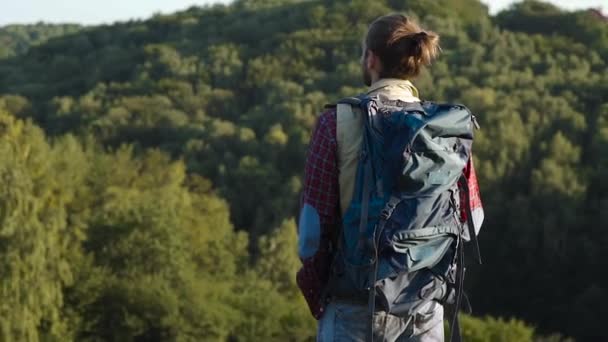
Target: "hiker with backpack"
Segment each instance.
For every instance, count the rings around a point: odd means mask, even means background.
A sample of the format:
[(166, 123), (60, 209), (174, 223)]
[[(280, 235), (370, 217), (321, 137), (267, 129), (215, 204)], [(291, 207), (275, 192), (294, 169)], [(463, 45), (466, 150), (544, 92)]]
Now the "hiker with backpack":
[(303, 264), (297, 275), (297, 282), (318, 324), (318, 341), (443, 341), (444, 304), (454, 307), (449, 311), (452, 340), (459, 340), (458, 310), (466, 301), (462, 291), (464, 275), (464, 241), (472, 241), (479, 256), (476, 236), (484, 218), (471, 153), (474, 129), (478, 122), (465, 106), (421, 101), (418, 91), (410, 81), (437, 56), (438, 34), (423, 30), (411, 19), (397, 13), (377, 18), (370, 26), (364, 40), (361, 61), (364, 83), (370, 87), (367, 93), (338, 101), (320, 116), (312, 136), (307, 156), (298, 231), (298, 252)]

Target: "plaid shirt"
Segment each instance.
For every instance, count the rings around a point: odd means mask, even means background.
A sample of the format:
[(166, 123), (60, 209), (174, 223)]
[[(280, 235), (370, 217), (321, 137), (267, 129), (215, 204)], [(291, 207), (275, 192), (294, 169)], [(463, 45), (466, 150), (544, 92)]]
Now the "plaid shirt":
[(323, 289), (329, 277), (331, 254), (331, 245), (335, 238), (337, 225), (340, 219), (339, 210), (339, 188), (337, 154), (336, 121), (336, 110), (331, 110), (322, 114), (319, 118), (311, 139), (306, 160), (304, 186), (302, 194), (302, 205), (307, 204), (313, 207), (319, 215), (319, 222), (321, 226), (321, 237), (318, 251), (311, 257), (302, 260), (303, 264), (296, 277), (297, 283), (305, 298), (314, 317), (318, 319), (322, 316), (324, 310), (323, 295)]
[(314, 207), (319, 212), (321, 227), (330, 229), (339, 222), (339, 188), (337, 154), (336, 121), (336, 114), (335, 110), (330, 110), (322, 114), (319, 118), (309, 146), (305, 168), (305, 174), (302, 203), (306, 203)]

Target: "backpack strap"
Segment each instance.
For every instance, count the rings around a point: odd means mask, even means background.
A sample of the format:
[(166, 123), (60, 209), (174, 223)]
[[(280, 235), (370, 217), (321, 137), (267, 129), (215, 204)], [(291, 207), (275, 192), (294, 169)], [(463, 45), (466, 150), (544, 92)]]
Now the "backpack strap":
[(336, 105), (336, 129), (337, 151), (339, 174), (340, 196), (340, 205), (341, 213), (345, 213), (353, 197), (355, 188), (357, 171), (357, 165), (360, 159), (363, 140), (364, 125), (363, 120), (363, 113), (361, 113), (360, 107), (354, 107), (350, 104), (346, 103), (340, 103)]
[[(369, 214), (369, 201), (371, 193), (371, 183), (373, 179), (373, 172), (372, 159), (369, 153), (370, 146), (369, 125), (369, 114), (366, 109), (362, 108), (363, 120), (363, 139), (361, 147), (361, 153), (360, 157), (363, 164), (363, 178), (362, 195), (361, 212), (359, 224), (359, 240), (358, 244), (360, 245), (366, 242), (367, 238), (366, 233)], [(362, 98), (356, 97), (351, 98), (346, 98), (338, 103), (345, 103), (361, 107), (363, 103)]]
[(359, 97), (350, 97), (344, 98), (338, 101), (337, 104), (348, 104), (352, 106), (360, 106), (362, 102), (362, 96), (357, 96)]
[[(359, 225), (359, 238), (358, 245), (366, 243), (366, 235), (369, 212), (369, 202), (371, 191), (371, 182), (373, 177), (372, 168), (372, 162), (371, 158), (368, 154), (369, 142), (370, 137), (368, 132), (369, 126), (369, 114), (366, 109), (362, 107), (364, 95), (361, 96), (345, 98), (337, 102), (338, 106), (343, 105), (360, 108), (363, 115), (363, 140), (361, 146), (361, 152), (360, 157), (363, 164), (363, 177), (361, 211)], [(378, 259), (377, 247), (375, 239), (375, 231), (374, 233), (374, 245), (375, 255), (373, 260), (374, 264), (371, 271), (370, 278), (370, 284), (368, 300), (369, 314), (370, 314), (368, 328), (367, 341), (373, 342), (373, 317), (375, 310), (375, 281), (377, 273)], [(379, 227), (377, 225), (374, 230)]]

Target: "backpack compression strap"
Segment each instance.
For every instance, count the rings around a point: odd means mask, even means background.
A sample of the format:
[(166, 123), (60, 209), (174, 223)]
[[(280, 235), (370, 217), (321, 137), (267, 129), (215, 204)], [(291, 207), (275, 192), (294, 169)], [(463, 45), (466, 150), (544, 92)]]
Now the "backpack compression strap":
[(371, 284), (369, 291), (368, 304), (370, 317), (368, 335), (368, 341), (373, 342), (373, 318), (375, 311), (375, 301), (376, 291), (375, 285), (377, 277), (379, 259), (378, 254), (378, 245), (385, 226), (388, 220), (391, 216), (394, 210), (401, 200), (400, 198), (393, 196), (391, 197), (381, 212), (380, 220), (374, 230), (373, 240), (374, 242), (374, 264), (372, 268), (370, 276)]

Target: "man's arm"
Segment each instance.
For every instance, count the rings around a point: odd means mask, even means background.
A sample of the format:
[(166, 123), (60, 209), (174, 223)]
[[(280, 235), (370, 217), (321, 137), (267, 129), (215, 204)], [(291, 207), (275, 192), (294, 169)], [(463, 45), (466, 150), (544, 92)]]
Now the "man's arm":
[(328, 279), (331, 260), (331, 246), (335, 239), (336, 229), (339, 219), (339, 193), (336, 132), (336, 116), (335, 111), (327, 111), (320, 116), (311, 139), (306, 160), (304, 183), (302, 195), (302, 205), (298, 227), (298, 253), (303, 262), (303, 266), (297, 275), (297, 282), (306, 300), (313, 315), (317, 319), (321, 317), (324, 305), (321, 296)]

